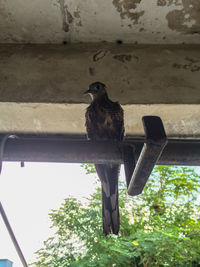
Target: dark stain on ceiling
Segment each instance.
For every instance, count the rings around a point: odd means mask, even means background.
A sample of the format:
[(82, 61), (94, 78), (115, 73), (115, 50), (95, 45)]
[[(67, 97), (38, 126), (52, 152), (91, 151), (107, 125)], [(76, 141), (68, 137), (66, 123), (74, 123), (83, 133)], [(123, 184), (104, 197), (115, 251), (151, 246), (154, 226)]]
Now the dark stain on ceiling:
[[(142, 0), (122, 0), (124, 1), (117, 0), (113, 0), (112, 2), (115, 7), (120, 14), (121, 19), (125, 19), (126, 17), (133, 21), (133, 24), (138, 24), (139, 18), (144, 14), (144, 10), (140, 11), (136, 11), (135, 9), (137, 9), (138, 5), (140, 4)], [(133, 11), (134, 9), (135, 11)]]
[[(173, 30), (180, 32), (184, 34), (200, 34), (200, 0), (182, 0), (182, 8), (180, 9), (175, 9), (169, 12), (166, 16), (166, 18), (168, 22), (168, 27)], [(166, 5), (170, 5), (173, 3), (174, 5), (174, 1), (170, 0), (157, 0), (160, 1), (165, 1)]]

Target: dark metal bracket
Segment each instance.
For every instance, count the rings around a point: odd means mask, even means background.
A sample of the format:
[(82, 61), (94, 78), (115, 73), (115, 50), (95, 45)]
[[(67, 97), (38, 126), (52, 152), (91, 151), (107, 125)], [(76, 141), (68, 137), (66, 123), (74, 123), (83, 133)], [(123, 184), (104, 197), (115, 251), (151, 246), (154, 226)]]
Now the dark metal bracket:
[[(86, 140), (86, 135), (74, 135), (46, 134), (16, 133), (17, 138), (8, 138), (5, 145), (3, 156), (3, 161), (30, 162), (52, 162), (75, 163), (91, 163), (102, 164), (106, 163), (115, 164), (123, 164), (125, 160), (125, 154), (128, 161), (133, 157), (128, 155), (134, 153), (136, 162), (141, 153), (143, 145), (147, 140), (141, 137), (126, 136), (123, 142), (95, 141)], [(177, 165), (196, 166), (200, 166), (200, 139), (190, 139), (183, 137), (184, 138), (172, 139), (168, 139), (168, 142), (156, 164), (163, 165)], [(129, 146), (133, 148), (133, 150), (128, 149), (128, 152), (124, 152), (123, 147), (129, 147)], [(5, 134), (0, 133), (0, 141), (1, 143), (5, 135)]]
[(134, 169), (134, 171), (131, 180), (129, 176), (126, 180), (128, 181), (127, 185), (128, 189), (128, 194), (132, 196), (138, 195), (138, 194), (142, 193), (144, 187), (149, 177), (163, 150), (167, 143), (167, 139), (162, 121), (160, 117), (154, 116), (144, 116), (142, 119), (145, 133), (146, 137), (146, 140), (144, 144), (138, 160)]

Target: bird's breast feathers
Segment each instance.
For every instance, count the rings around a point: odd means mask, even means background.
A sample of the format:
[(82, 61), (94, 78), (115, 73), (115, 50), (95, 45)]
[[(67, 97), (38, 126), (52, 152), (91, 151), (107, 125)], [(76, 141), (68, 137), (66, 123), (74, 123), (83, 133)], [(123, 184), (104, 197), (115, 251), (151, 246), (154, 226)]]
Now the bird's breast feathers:
[(88, 134), (88, 138), (93, 139), (99, 138), (104, 139), (111, 139), (115, 140), (115, 139), (119, 140), (123, 137), (121, 137), (123, 130), (123, 111), (119, 104), (114, 102), (104, 105), (101, 104), (103, 103), (97, 103), (95, 102), (90, 105), (87, 109), (86, 116), (86, 125)]
[(105, 110), (101, 108), (102, 109), (97, 109), (96, 114), (97, 123), (99, 127), (107, 129), (110, 128), (108, 129), (113, 129), (114, 131), (113, 119), (114, 119), (112, 114), (109, 113), (109, 111)]

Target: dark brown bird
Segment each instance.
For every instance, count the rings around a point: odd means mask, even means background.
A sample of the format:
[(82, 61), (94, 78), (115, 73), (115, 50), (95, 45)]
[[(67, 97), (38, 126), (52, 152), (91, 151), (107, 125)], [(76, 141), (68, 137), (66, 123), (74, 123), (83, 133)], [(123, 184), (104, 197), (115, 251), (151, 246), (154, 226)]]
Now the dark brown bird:
[[(86, 118), (86, 127), (88, 139), (93, 140), (103, 140), (122, 141), (124, 134), (124, 127), (123, 110), (118, 102), (114, 102), (109, 99), (106, 91), (106, 87), (103, 83), (99, 82), (95, 82), (90, 85), (88, 90), (85, 93), (90, 95), (92, 99), (91, 105), (87, 108), (85, 116)], [(102, 189), (102, 208), (103, 230), (104, 236), (111, 233), (118, 234), (120, 225), (119, 217), (118, 194), (118, 178), (120, 169), (120, 165), (116, 164), (95, 164), (96, 171), (101, 181)]]

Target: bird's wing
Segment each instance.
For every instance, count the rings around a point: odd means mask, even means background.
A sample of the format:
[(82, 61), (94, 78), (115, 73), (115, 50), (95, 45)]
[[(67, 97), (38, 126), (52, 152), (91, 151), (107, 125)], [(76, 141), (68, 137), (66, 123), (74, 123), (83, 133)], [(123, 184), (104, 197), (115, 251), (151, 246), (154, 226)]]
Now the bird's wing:
[(95, 111), (92, 105), (90, 105), (87, 109), (85, 115), (86, 123), (85, 123), (87, 134), (88, 139), (95, 140), (96, 138), (95, 139), (97, 128), (96, 120)]
[(116, 104), (116, 108), (112, 111), (112, 119), (115, 131), (115, 139), (119, 141), (122, 141), (124, 136), (124, 115), (123, 110), (119, 104), (118, 103), (114, 103)]

